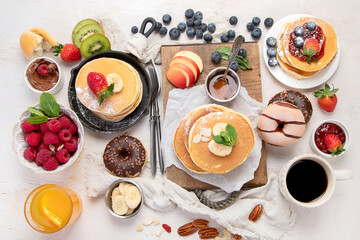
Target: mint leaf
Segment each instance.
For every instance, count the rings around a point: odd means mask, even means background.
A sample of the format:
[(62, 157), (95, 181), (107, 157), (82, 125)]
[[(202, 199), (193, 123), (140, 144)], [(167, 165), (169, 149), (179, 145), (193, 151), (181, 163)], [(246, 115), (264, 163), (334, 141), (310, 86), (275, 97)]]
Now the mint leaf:
[[(233, 59), (238, 62), (240, 69), (244, 70), (249, 69), (253, 69), (249, 66), (249, 62), (248, 59), (238, 55)], [(216, 52), (220, 53), (220, 54), (222, 58), (223, 59), (228, 61), (231, 53), (231, 48), (227, 47), (220, 47), (216, 49)]]
[(28, 110), (31, 114), (31, 116), (45, 116), (43, 112), (40, 110), (34, 107), (28, 107)]
[(47, 115), (51, 117), (55, 117), (59, 116), (60, 110), (60, 108), (55, 99), (54, 96), (49, 93), (42, 93), (40, 97), (40, 105), (41, 107)]
[(221, 144), (228, 146), (231, 146), (231, 144), (226, 141), (225, 140), (221, 135), (217, 135), (213, 137), (213, 139), (216, 143)]
[(220, 136), (222, 136), (226, 142), (229, 142), (227, 143), (231, 144), (231, 138), (228, 132), (226, 131), (222, 131), (220, 132)]
[(228, 133), (230, 137), (232, 145), (234, 145), (237, 140), (237, 132), (234, 126), (233, 126), (229, 124), (227, 124), (226, 129), (225, 129)]
[(34, 116), (27, 119), (27, 121), (28, 123), (35, 124), (43, 123), (48, 121), (50, 119), (46, 116)]
[(221, 144), (232, 147), (233, 146), (234, 146), (237, 140), (237, 132), (234, 126), (227, 124), (225, 130), (226, 131), (221, 131), (219, 135), (214, 136), (213, 139), (216, 143)]

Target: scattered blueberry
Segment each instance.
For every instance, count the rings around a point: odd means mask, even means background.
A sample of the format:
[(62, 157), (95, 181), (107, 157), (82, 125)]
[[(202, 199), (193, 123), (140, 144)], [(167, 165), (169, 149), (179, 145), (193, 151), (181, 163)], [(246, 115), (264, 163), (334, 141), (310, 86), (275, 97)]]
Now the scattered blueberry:
[(273, 67), (277, 65), (278, 65), (278, 61), (276, 57), (270, 57), (268, 60), (268, 62), (269, 66)]
[(173, 28), (169, 31), (169, 35), (172, 40), (176, 40), (179, 39), (180, 35), (180, 30), (177, 28)]
[(166, 15), (163, 15), (162, 19), (164, 23), (169, 24), (171, 21), (171, 16), (168, 14), (164, 14)]
[(192, 18), (194, 16), (194, 12), (193, 9), (187, 9), (185, 12), (185, 17), (188, 18)]
[(177, 28), (181, 31), (179, 32), (184, 32), (186, 28), (186, 24), (183, 22), (179, 22), (181, 23), (178, 23)]
[(312, 21), (308, 21), (310, 22), (307, 22), (306, 27), (308, 30), (312, 31), (316, 29), (316, 23)]
[(248, 22), (250, 23), (247, 23), (246, 27), (248, 30), (249, 31), (253, 30), (254, 28), (254, 24), (252, 22)]
[(229, 19), (230, 24), (232, 25), (236, 25), (238, 21), (237, 17), (235, 16), (231, 16)]
[(204, 34), (204, 40), (207, 42), (211, 42), (213, 40), (213, 36), (209, 33), (205, 33), (207, 34)]
[(131, 29), (131, 32), (134, 34), (138, 33), (138, 27), (137, 26), (133, 26)]
[(276, 45), (276, 38), (274, 37), (270, 37), (266, 39), (266, 43), (268, 47), (275, 47)]
[(186, 20), (186, 23), (188, 27), (190, 27), (194, 26), (194, 20), (191, 18), (190, 18)]
[(231, 39), (235, 38), (235, 31), (233, 30), (229, 30), (227, 34), (229, 39)]
[(252, 37), (257, 39), (261, 37), (262, 32), (260, 28), (255, 28), (251, 31), (251, 35)]
[(296, 26), (294, 30), (294, 34), (297, 36), (303, 36), (305, 31), (303, 27), (301, 26)]
[(159, 31), (159, 34), (162, 35), (166, 35), (167, 33), (167, 28), (165, 27), (161, 27)]
[(198, 11), (194, 13), (194, 18), (195, 20), (199, 19), (202, 20), (203, 19), (203, 15), (202, 12)]
[(229, 40), (228, 36), (226, 35), (228, 34), (225, 34), (221, 35), (221, 42), (228, 42)]
[(162, 26), (162, 23), (158, 22), (156, 22), (155, 27), (155, 31), (158, 32), (159, 32)]
[(243, 42), (245, 42), (245, 37), (243, 35)]
[(208, 30), (210, 33), (214, 33), (216, 29), (216, 27), (214, 23), (209, 23), (208, 26)]
[(201, 19), (196, 19), (194, 22), (194, 26), (200, 26), (202, 23)]
[(275, 57), (277, 52), (276, 53), (276, 49), (272, 47), (271, 47), (267, 49), (267, 55), (270, 57)]
[(212, 61), (215, 63), (219, 63), (221, 60), (221, 54), (218, 52), (213, 52), (211, 56)]
[(196, 35), (196, 39), (202, 39), (203, 38), (203, 34), (202, 30), (198, 29), (196, 29), (195, 34)]
[(267, 27), (271, 27), (273, 25), (274, 21), (272, 18), (266, 18), (264, 22), (265, 26)]
[(204, 33), (207, 29), (207, 24), (203, 23), (199, 26), (198, 30), (199, 29), (202, 30)]
[(234, 70), (236, 72), (238, 70), (239, 66), (238, 62), (234, 60), (230, 65), (230, 69)]
[(195, 29), (193, 27), (189, 27), (186, 31), (187, 36), (193, 38), (195, 35)]
[(252, 20), (252, 22), (255, 26), (259, 25), (261, 21), (259, 17), (254, 17)]
[(247, 50), (242, 48), (241, 48), (238, 53), (238, 55), (244, 57), (244, 59), (247, 55)]
[(304, 39), (301, 37), (297, 37), (294, 39), (294, 43), (297, 48), (299, 48), (303, 47), (304, 43)]

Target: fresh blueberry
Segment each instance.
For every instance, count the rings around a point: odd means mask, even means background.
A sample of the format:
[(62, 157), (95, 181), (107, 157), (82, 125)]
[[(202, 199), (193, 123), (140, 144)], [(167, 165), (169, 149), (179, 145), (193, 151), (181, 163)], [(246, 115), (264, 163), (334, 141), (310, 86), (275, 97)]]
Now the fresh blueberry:
[(247, 23), (246, 27), (248, 30), (249, 31), (253, 30), (254, 28), (254, 24), (252, 22), (248, 22), (250, 23)]
[(229, 40), (229, 39), (226, 33), (222, 35), (221, 36), (221, 42), (228, 42)]
[(166, 15), (163, 15), (162, 19), (164, 23), (169, 24), (171, 21), (171, 16), (168, 14), (164, 14)]
[(193, 9), (187, 9), (185, 12), (185, 17), (188, 18), (192, 18), (194, 16), (194, 12)]
[(297, 36), (303, 36), (305, 31), (303, 27), (301, 26), (296, 26), (294, 30), (294, 34)]
[(266, 18), (264, 21), (265, 26), (267, 27), (271, 27), (272, 26), (274, 22), (273, 18)]
[(254, 28), (251, 32), (251, 36), (256, 39), (260, 38), (262, 33), (261, 29), (259, 28)]
[(243, 42), (245, 42), (245, 37), (243, 35)]
[(304, 39), (301, 37), (297, 37), (294, 39), (294, 43), (297, 48), (299, 48), (303, 47), (304, 43)]
[(186, 20), (186, 23), (188, 27), (190, 27), (194, 26), (194, 19), (190, 18)]
[(196, 39), (202, 39), (203, 37), (203, 33), (200, 29), (196, 29), (195, 33), (196, 37)]
[(205, 33), (207, 34), (204, 34), (204, 40), (207, 42), (211, 42), (213, 40), (213, 36), (209, 33)]
[(199, 11), (198, 11), (194, 13), (194, 18), (195, 20), (199, 19), (202, 20), (203, 18), (203, 13)]
[(277, 65), (278, 65), (278, 61), (276, 57), (270, 57), (268, 60), (268, 62), (269, 66), (273, 67)]
[(254, 17), (252, 20), (252, 22), (255, 26), (259, 25), (261, 21), (259, 17)]
[(169, 31), (169, 35), (172, 40), (176, 40), (179, 39), (180, 35), (180, 30), (177, 28), (173, 28)]
[(158, 22), (156, 22), (155, 27), (155, 31), (158, 32), (159, 32), (162, 26), (162, 23)]
[(137, 26), (133, 26), (131, 29), (131, 32), (134, 34), (138, 33), (138, 27)]
[(195, 35), (195, 29), (193, 27), (189, 27), (186, 31), (187, 36), (191, 38), (193, 38)]
[(210, 33), (214, 33), (216, 29), (216, 27), (214, 23), (209, 23), (208, 26), (208, 30)]
[(316, 29), (316, 23), (312, 21), (308, 21), (310, 22), (307, 22), (306, 27), (308, 30), (313, 31)]
[(235, 31), (233, 30), (229, 30), (227, 34), (229, 39), (231, 39), (235, 38)]
[(276, 38), (274, 37), (270, 37), (266, 39), (266, 43), (268, 47), (275, 47), (276, 45)]
[(202, 23), (201, 19), (196, 19), (194, 22), (194, 26), (200, 26)]
[(238, 53), (238, 55), (244, 57), (244, 59), (247, 55), (247, 50), (242, 48), (241, 48)]
[(236, 72), (238, 70), (239, 66), (238, 62), (234, 60), (230, 65), (230, 69), (234, 70)]
[(221, 54), (218, 52), (213, 52), (211, 56), (212, 61), (215, 63), (219, 63), (221, 60)]
[(162, 35), (166, 35), (167, 33), (167, 28), (165, 27), (161, 27), (159, 31), (159, 34)]
[(179, 24), (178, 22), (177, 28), (182, 32), (184, 32), (186, 28), (186, 24), (184, 22), (180, 22)]
[(236, 25), (238, 21), (237, 17), (235, 16), (231, 16), (229, 19), (230, 24), (232, 25)]
[(207, 24), (203, 23), (197, 28), (203, 31), (204, 33), (207, 29)]
[(270, 57), (275, 57), (277, 52), (276, 53), (276, 49), (272, 47), (271, 47), (267, 49), (267, 55)]

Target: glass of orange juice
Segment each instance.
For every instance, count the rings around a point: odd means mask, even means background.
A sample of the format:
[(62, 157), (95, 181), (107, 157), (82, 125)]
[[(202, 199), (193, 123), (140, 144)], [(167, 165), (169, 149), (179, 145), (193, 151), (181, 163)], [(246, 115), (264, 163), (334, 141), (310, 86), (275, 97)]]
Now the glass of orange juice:
[(36, 188), (30, 193), (25, 202), (24, 211), (25, 217), (29, 225), (38, 232), (45, 233), (54, 233), (73, 223), (80, 215), (82, 210), (82, 203), (79, 195), (72, 190), (64, 186), (60, 186), (52, 184), (46, 184)]

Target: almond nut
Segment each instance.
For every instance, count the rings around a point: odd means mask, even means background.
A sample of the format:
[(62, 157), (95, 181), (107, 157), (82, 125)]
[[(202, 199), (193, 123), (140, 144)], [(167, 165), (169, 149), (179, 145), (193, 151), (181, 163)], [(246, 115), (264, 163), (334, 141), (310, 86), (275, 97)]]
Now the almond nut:
[(263, 210), (263, 206), (260, 204), (258, 205), (254, 208), (250, 214), (248, 219), (251, 221), (255, 222), (259, 219), (261, 215)]
[(210, 223), (206, 220), (202, 219), (197, 219), (193, 221), (193, 226), (198, 229), (204, 229), (208, 228), (208, 223)]
[(193, 222), (189, 222), (191, 223), (188, 223), (178, 228), (178, 234), (181, 236), (187, 236), (192, 234), (196, 232), (197, 230), (198, 229), (193, 226)]
[(216, 228), (205, 228), (207, 229), (202, 229), (198, 232), (200, 239), (208, 239), (217, 237), (219, 234), (219, 233)]

